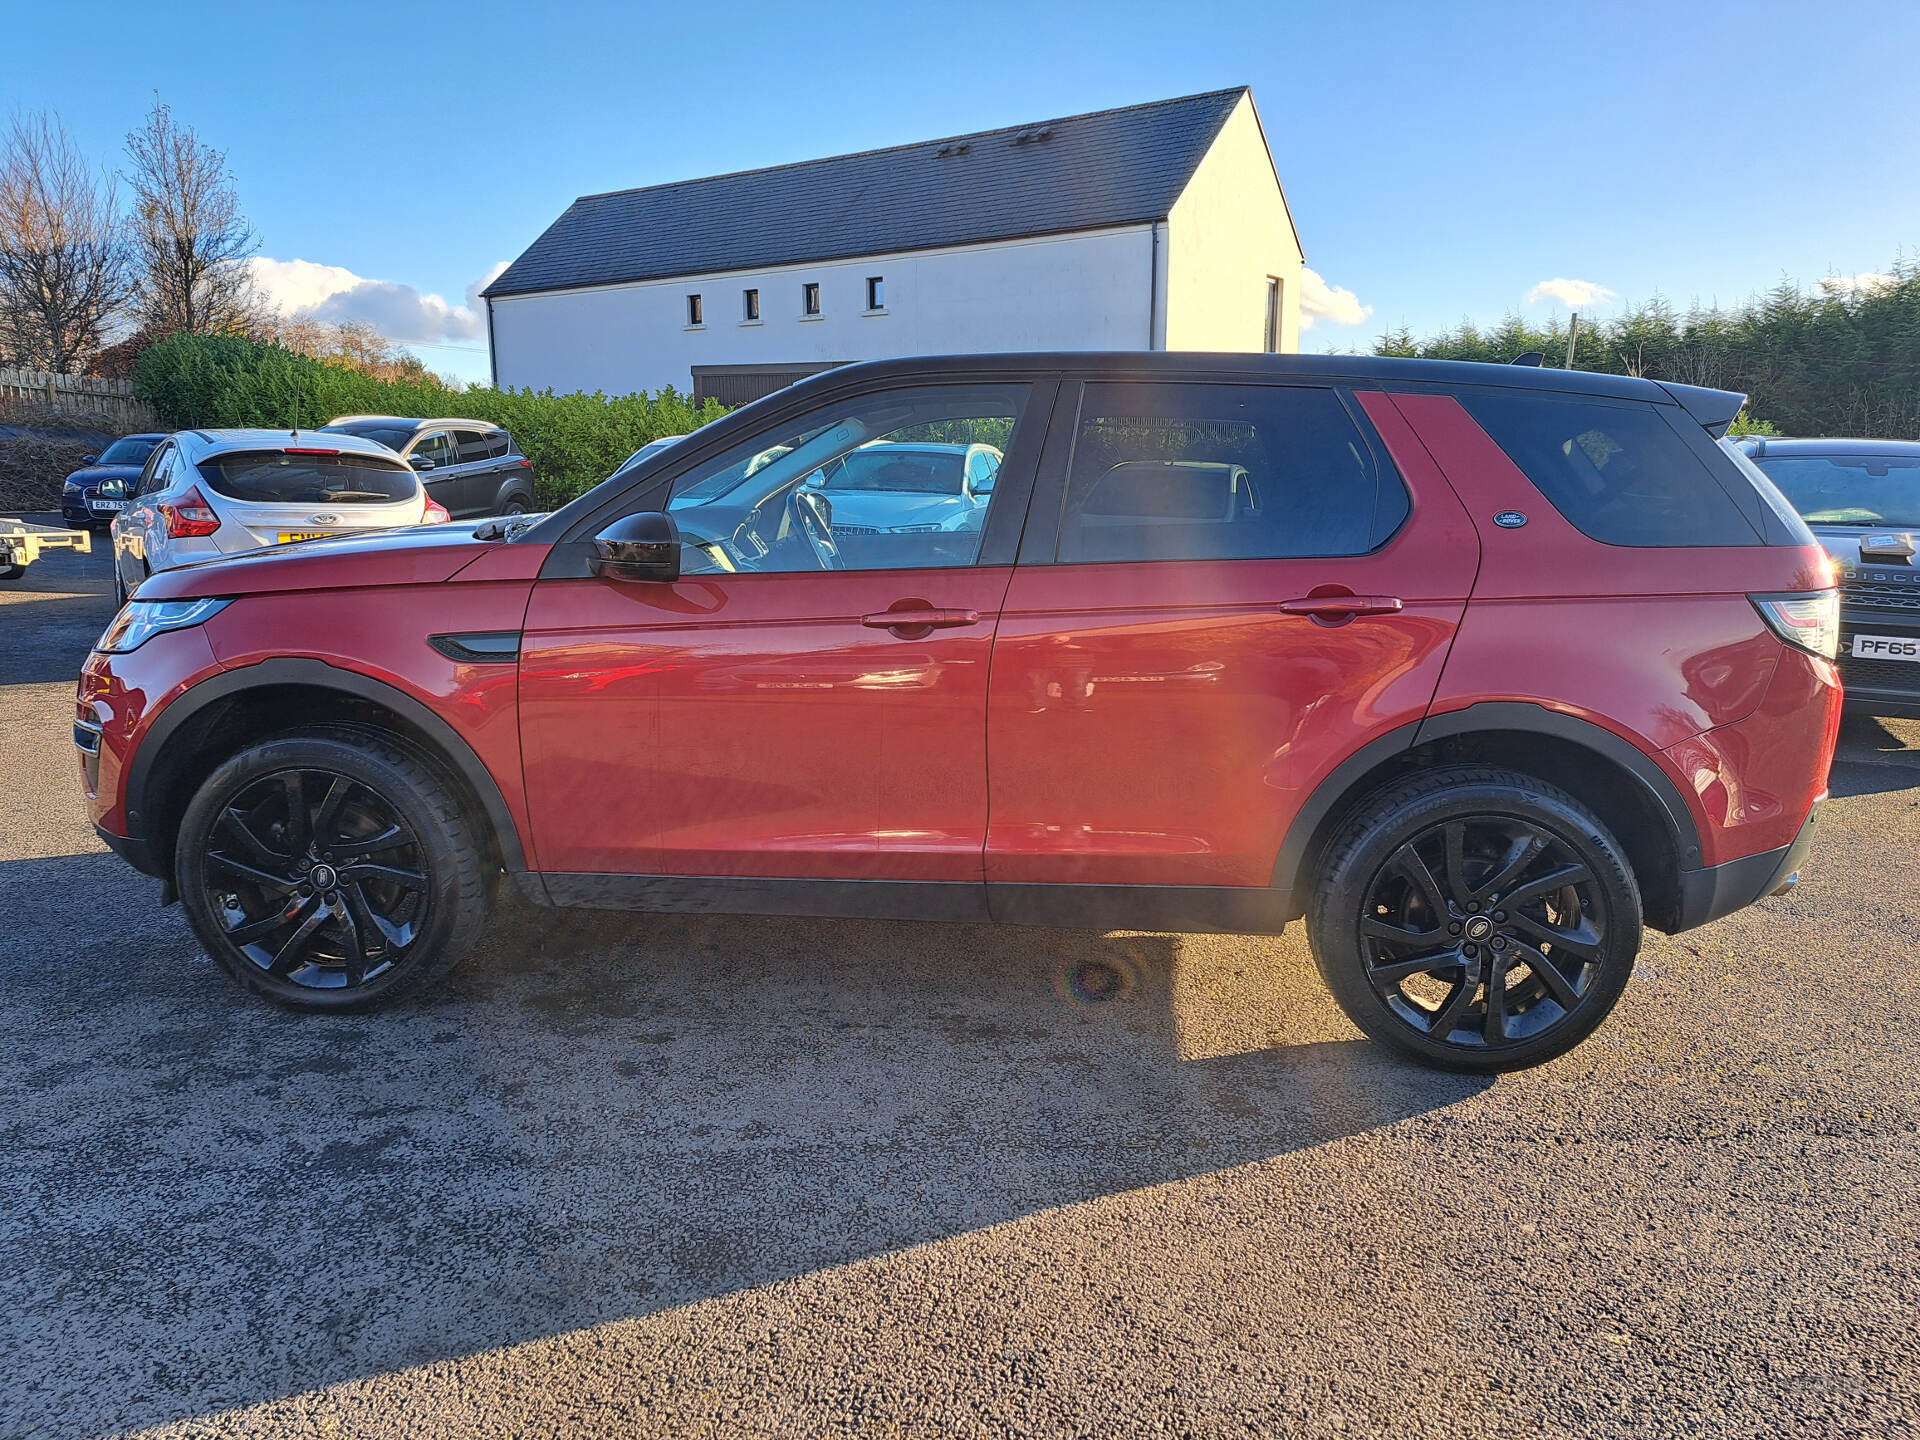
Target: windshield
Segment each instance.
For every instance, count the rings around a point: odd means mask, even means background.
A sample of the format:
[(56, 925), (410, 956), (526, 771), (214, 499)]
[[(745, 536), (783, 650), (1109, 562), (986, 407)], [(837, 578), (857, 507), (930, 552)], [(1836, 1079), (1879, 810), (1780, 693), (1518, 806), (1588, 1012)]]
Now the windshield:
[(100, 456), (96, 463), (104, 465), (119, 465), (142, 466), (159, 441), (152, 438), (124, 438), (113, 442)]
[(342, 426), (324, 428), (333, 433), (343, 433), (370, 440), (398, 452), (403, 450), (412, 437), (415, 430), (411, 427), (379, 426)]
[(824, 488), (837, 491), (872, 491), (951, 495), (962, 494), (964, 452), (919, 450), (904, 446), (890, 445), (853, 451), (825, 473)]
[(411, 498), (419, 482), (413, 473), (398, 462), (363, 455), (323, 455), (262, 451), (229, 453), (212, 457), (198, 464), (199, 474), (218, 492), (236, 500), (267, 503), (330, 504), (390, 503)]
[(1920, 526), (1920, 456), (1835, 455), (1760, 457), (1755, 462), (1810, 524), (1874, 526)]

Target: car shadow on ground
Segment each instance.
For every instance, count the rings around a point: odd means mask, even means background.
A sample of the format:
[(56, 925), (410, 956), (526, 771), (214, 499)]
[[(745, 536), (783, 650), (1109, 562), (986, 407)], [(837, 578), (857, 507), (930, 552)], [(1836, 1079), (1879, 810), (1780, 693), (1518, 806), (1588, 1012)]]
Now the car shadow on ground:
[[(93, 535), (91, 554), (49, 551), (14, 579), (0, 580), (0, 684), (74, 682), (90, 649), (114, 612), (111, 538), (103, 533)], [(30, 523), (61, 525), (58, 515), (28, 515)]]
[[(593, 914), (508, 907), (477, 954), (434, 993), (375, 1016), (289, 1015), (240, 994), (111, 855), (0, 864), (0, 898), (23, 922), (0, 962), (12, 998), (0, 1021), (4, 1148), (0, 1312), (14, 1377), (0, 1417), (57, 1416), (73, 1434), (161, 1423), (749, 1289), (1088, 1199), (1198, 1177), (1399, 1122), (1473, 1096), (1490, 1081), (1416, 1070), (1354, 1036), (1320, 989), (1295, 941), (1259, 942), (1263, 964), (1249, 966), (1247, 942), (947, 925)], [(139, 926), (74, 925), (60, 894), (138, 907)]]
[(1839, 751), (1830, 770), (1829, 790), (1834, 799), (1920, 789), (1920, 750), (1914, 749), (1914, 741), (1920, 738), (1920, 722), (1853, 714), (1844, 718), (1839, 739)]

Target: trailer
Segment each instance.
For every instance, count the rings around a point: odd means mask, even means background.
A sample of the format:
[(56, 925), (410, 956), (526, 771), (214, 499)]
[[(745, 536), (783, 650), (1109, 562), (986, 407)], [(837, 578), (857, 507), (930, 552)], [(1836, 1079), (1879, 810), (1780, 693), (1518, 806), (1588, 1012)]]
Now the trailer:
[(85, 554), (91, 552), (91, 535), (88, 531), (33, 525), (17, 519), (0, 518), (0, 580), (14, 579), (24, 574), (26, 568), (45, 551), (63, 549)]

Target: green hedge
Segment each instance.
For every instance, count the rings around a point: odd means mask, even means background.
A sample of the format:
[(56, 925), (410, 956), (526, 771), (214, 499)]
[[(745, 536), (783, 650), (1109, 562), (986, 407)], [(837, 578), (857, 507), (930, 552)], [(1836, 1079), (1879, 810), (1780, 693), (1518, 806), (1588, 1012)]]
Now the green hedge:
[(543, 505), (558, 505), (598, 483), (639, 446), (661, 436), (687, 433), (726, 412), (712, 399), (700, 407), (670, 387), (652, 395), (562, 394), (477, 387), (458, 392), (431, 380), (421, 383), (385, 381), (273, 345), (232, 337), (182, 336), (161, 340), (142, 355), (135, 376), (135, 396), (149, 404), (167, 428), (199, 428), (317, 426), (340, 414), (369, 413), (419, 418), (454, 415), (487, 421), (508, 428), (532, 463)]

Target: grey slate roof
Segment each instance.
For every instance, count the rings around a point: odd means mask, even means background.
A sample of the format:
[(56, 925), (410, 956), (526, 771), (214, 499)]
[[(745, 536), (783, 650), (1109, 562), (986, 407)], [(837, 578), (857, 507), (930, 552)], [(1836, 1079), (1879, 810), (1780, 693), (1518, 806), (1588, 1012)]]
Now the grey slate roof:
[(581, 197), (482, 293), (490, 297), (862, 256), (1075, 231), (1165, 219), (1246, 88), (1234, 89), (767, 169)]

